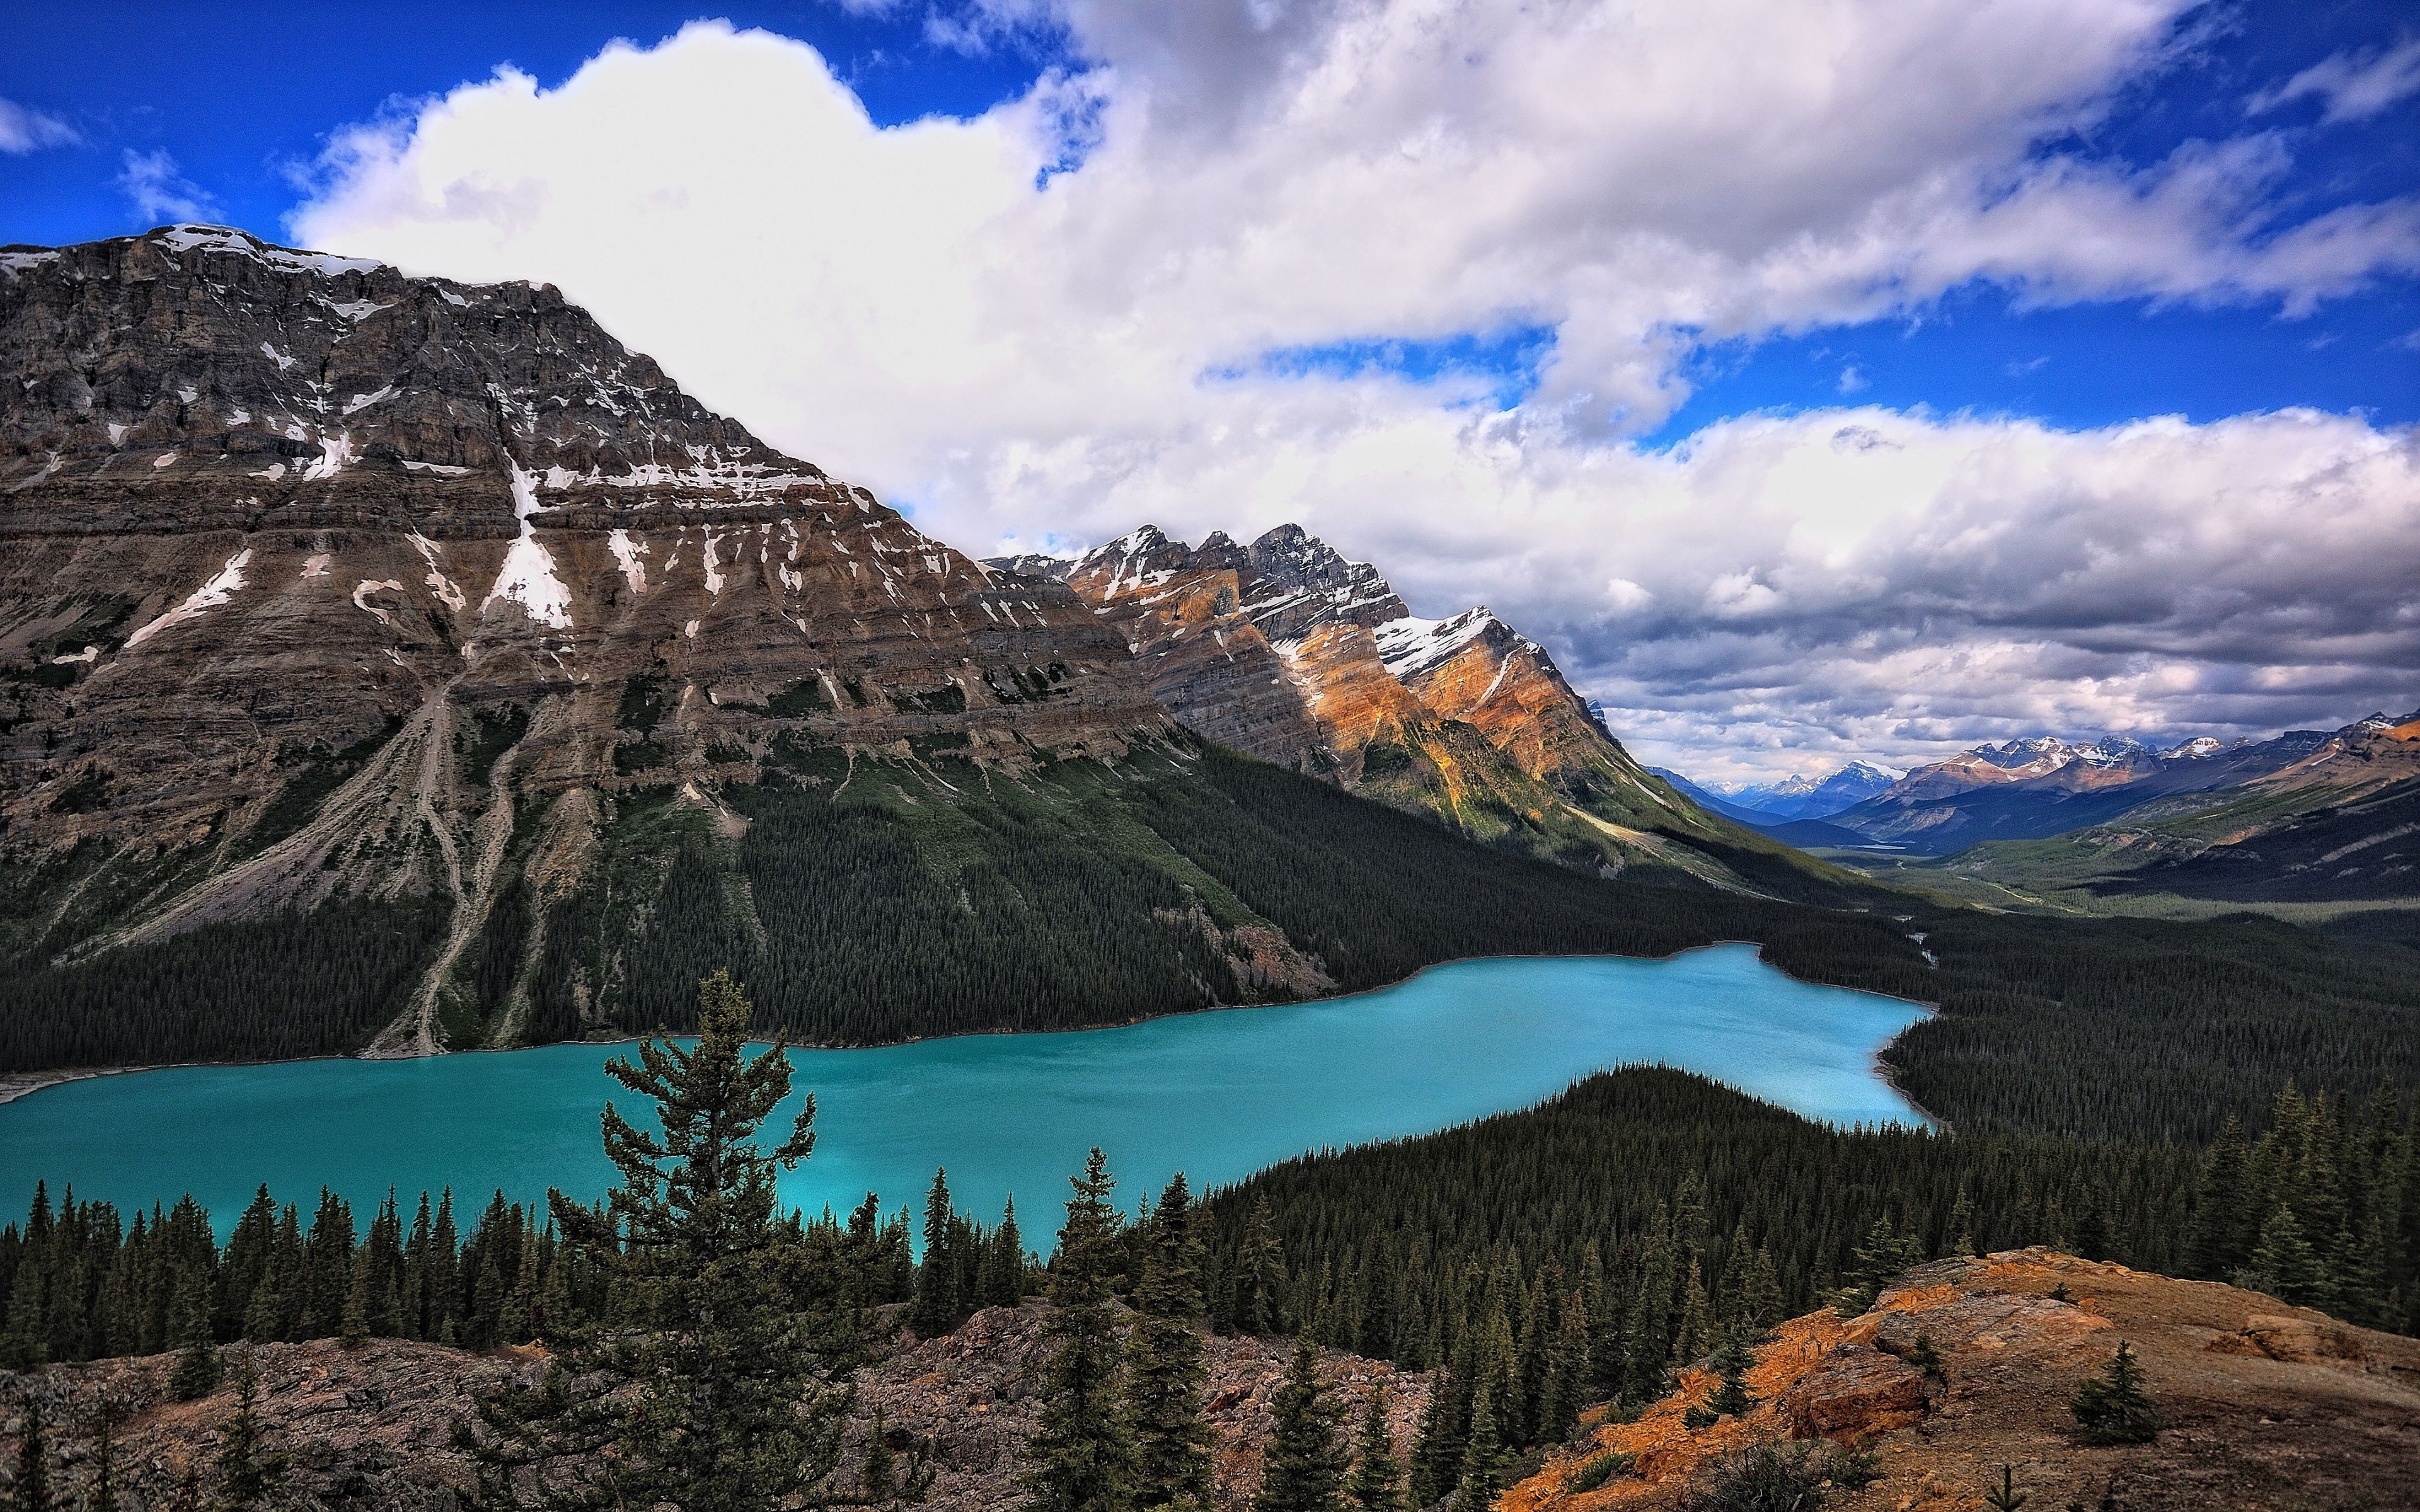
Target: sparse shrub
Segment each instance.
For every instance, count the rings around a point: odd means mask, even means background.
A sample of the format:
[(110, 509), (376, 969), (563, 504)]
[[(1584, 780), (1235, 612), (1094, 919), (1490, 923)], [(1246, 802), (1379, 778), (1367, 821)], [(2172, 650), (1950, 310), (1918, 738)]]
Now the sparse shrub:
[(1636, 1457), (1620, 1451), (1606, 1450), (1588, 1457), (1565, 1477), (1565, 1488), (1568, 1492), (1578, 1493), (1592, 1490), (1604, 1485), (1614, 1476), (1627, 1470)]
[(2144, 1389), (2144, 1372), (2127, 1342), (2123, 1340), (2100, 1375), (2079, 1384), (2071, 1400), (2071, 1408), (2087, 1442), (2100, 1444), (2144, 1443), (2154, 1438), (2162, 1427), (2156, 1409)]
[(1817, 1512), (1826, 1504), (1838, 1482), (1833, 1473), (1836, 1456), (1809, 1443), (1764, 1442), (1718, 1459), (1707, 1478), (1684, 1495), (1683, 1512)]
[(1931, 1377), (1944, 1378), (1942, 1358), (1934, 1342), (1927, 1331), (1919, 1330), (1913, 1343), (1902, 1357), (1904, 1363), (1918, 1368)]
[(2018, 1512), (2030, 1499), (2030, 1494), (2015, 1488), (2012, 1466), (2003, 1464), (1997, 1484), (1987, 1483), (1983, 1500), (1990, 1512)]

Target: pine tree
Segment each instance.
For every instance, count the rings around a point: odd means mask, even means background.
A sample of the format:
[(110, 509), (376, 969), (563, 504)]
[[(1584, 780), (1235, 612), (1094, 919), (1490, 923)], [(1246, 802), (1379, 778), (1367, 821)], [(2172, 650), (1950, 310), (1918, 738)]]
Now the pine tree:
[(1691, 1258), (1682, 1291), (1683, 1306), (1680, 1323), (1675, 1335), (1672, 1352), (1672, 1363), (1678, 1364), (1698, 1358), (1707, 1351), (1713, 1340), (1714, 1323), (1711, 1304), (1703, 1283), (1699, 1261)]
[(1960, 1257), (1972, 1257), (1980, 1254), (1975, 1236), (1976, 1210), (1965, 1182), (1961, 1180), (1949, 1217), (1947, 1236), (1950, 1255)]
[(1474, 1394), (1460, 1481), (1454, 1491), (1455, 1512), (1487, 1512), (1505, 1487), (1505, 1473), (1511, 1460), (1498, 1424), (1497, 1387), (1493, 1382), (1482, 1378)]
[(1264, 1452), (1262, 1483), (1252, 1504), (1252, 1512), (1341, 1512), (1347, 1461), (1345, 1449), (1338, 1435), (1340, 1411), (1317, 1379), (1318, 1350), (1307, 1334), (1298, 1337), (1286, 1375), (1272, 1399), (1273, 1429)]
[(2122, 1341), (2100, 1375), (2080, 1384), (2071, 1398), (2071, 1408), (2088, 1443), (2109, 1444), (2149, 1442), (2162, 1427), (2156, 1409), (2144, 1390), (2144, 1373), (2128, 1342)]
[(1457, 1377), (1450, 1365), (1439, 1368), (1432, 1379), (1430, 1395), (1416, 1439), (1408, 1488), (1415, 1504), (1426, 1508), (1446, 1498), (1459, 1482), (1465, 1449), (1465, 1429), (1457, 1410)]
[(431, 1311), (424, 1337), (435, 1342), (451, 1344), (458, 1341), (459, 1310), (458, 1238), (450, 1186), (441, 1188), (438, 1214), (429, 1252), (428, 1284), (431, 1299)]
[(2245, 1274), (2241, 1279), (2251, 1288), (2264, 1290), (2286, 1301), (2299, 1304), (2316, 1301), (2321, 1292), (2319, 1261), (2291, 1208), (2281, 1203), (2271, 1212)]
[(170, 1377), (169, 1393), (174, 1400), (194, 1401), (210, 1394), (222, 1379), (222, 1363), (212, 1335), (211, 1310), (208, 1304), (206, 1284), (199, 1269), (188, 1270), (180, 1290), (185, 1319), (183, 1348)]
[(1877, 1215), (1863, 1242), (1854, 1248), (1846, 1284), (1833, 1296), (1833, 1306), (1842, 1317), (1854, 1317), (1873, 1305), (1883, 1288), (1909, 1266), (1922, 1260), (1921, 1246), (1911, 1237), (1902, 1238), (1886, 1211)]
[(1207, 1507), (1213, 1495), (1215, 1434), (1203, 1419), (1202, 1395), (1205, 1378), (1202, 1340), (1193, 1324), (1202, 1310), (1193, 1206), (1184, 1174), (1171, 1179), (1143, 1230), (1144, 1258), (1133, 1297), (1136, 1318), (1130, 1341), (1127, 1396), (1136, 1440), (1138, 1468), (1134, 1504), (1139, 1508)]
[(1757, 1401), (1747, 1389), (1745, 1376), (1753, 1362), (1749, 1352), (1740, 1335), (1735, 1333), (1726, 1337), (1709, 1362), (1718, 1375), (1721, 1383), (1706, 1403), (1707, 1409), (1716, 1414), (1735, 1416), (1745, 1414)]
[(1741, 1312), (1759, 1335), (1774, 1327), (1781, 1320), (1785, 1305), (1782, 1292), (1770, 1252), (1761, 1244), (1756, 1251), (1750, 1265)]
[(930, 1338), (948, 1333), (961, 1318), (956, 1288), (955, 1257), (952, 1252), (954, 1212), (945, 1170), (938, 1167), (928, 1196), (923, 1232), (924, 1254), (917, 1273), (915, 1296), (908, 1315), (908, 1323), (922, 1337)]
[[(689, 1512), (755, 1512), (819, 1495), (838, 1464), (862, 1319), (846, 1305), (833, 1259), (799, 1242), (799, 1229), (775, 1218), (775, 1178), (812, 1155), (814, 1100), (810, 1094), (783, 1143), (766, 1152), (754, 1138), (792, 1085), (784, 1041), (749, 1056), (750, 1002), (726, 970), (701, 983), (699, 1040), (690, 1050), (669, 1037), (640, 1041), (637, 1065), (617, 1057), (606, 1069), (622, 1085), (654, 1102), (662, 1134), (643, 1133), (608, 1103), (602, 1119), (605, 1148), (622, 1180), (595, 1209), (549, 1193), (563, 1240), (601, 1274), (631, 1328), (568, 1338), (542, 1386), (482, 1398), (478, 1431), (463, 1434), (481, 1463), (483, 1500), (511, 1504), (517, 1472), (551, 1459), (582, 1500), (643, 1506), (668, 1502)], [(590, 1383), (616, 1380), (632, 1383), (621, 1394)]]
[(867, 1449), (861, 1470), (861, 1489), (866, 1504), (882, 1505), (896, 1499), (899, 1489), (893, 1455), (887, 1442), (887, 1430), (883, 1412), (877, 1406), (868, 1438)]
[(1558, 1443), (1568, 1438), (1576, 1426), (1585, 1393), (1589, 1361), (1589, 1341), (1586, 1307), (1581, 1292), (1570, 1292), (1563, 1303), (1556, 1338), (1551, 1347), (1538, 1409), (1537, 1437), (1540, 1443)]
[(49, 1512), (51, 1505), (49, 1479), (49, 1459), (42, 1399), (29, 1394), (23, 1397), (13, 1487), (16, 1512)]
[(118, 1490), (116, 1481), (116, 1449), (112, 1405), (104, 1398), (98, 1409), (96, 1441), (85, 1500), (84, 1512), (118, 1512)]
[(2204, 1279), (2224, 1279), (2248, 1261), (2242, 1243), (2251, 1152), (2238, 1119), (2230, 1113), (2208, 1156), (2195, 1195), (2194, 1209), (2184, 1242), (2182, 1258), (2184, 1274)]
[(1025, 1284), (1026, 1260), (1012, 1196), (1007, 1201), (1001, 1225), (985, 1242), (977, 1287), (977, 1302), (984, 1306), (1016, 1306), (1021, 1302)]
[(1019, 1480), (1033, 1512), (1123, 1512), (1133, 1504), (1136, 1453), (1132, 1428), (1124, 1411), (1120, 1324), (1110, 1288), (1118, 1259), (1120, 1218), (1109, 1198), (1114, 1185), (1100, 1149), (1093, 1149), (1083, 1176), (1070, 1180), (1076, 1195), (1069, 1199), (1049, 1292), (1056, 1308), (1047, 1330), (1053, 1350), (1045, 1367), (1040, 1418), (1023, 1451), (1026, 1465)]
[(1359, 1512), (1400, 1512), (1403, 1507), (1403, 1470), (1394, 1456), (1394, 1447), (1387, 1421), (1385, 1384), (1381, 1381), (1373, 1383), (1354, 1445), (1354, 1464), (1342, 1489), (1350, 1505)]
[(261, 1444), (261, 1431), (257, 1416), (258, 1379), (249, 1351), (240, 1353), (235, 1374), (237, 1396), (236, 1410), (221, 1429), (222, 1445), (214, 1462), (220, 1479), (216, 1512), (250, 1512), (282, 1484), (288, 1467), (285, 1456), (265, 1453)]
[(1248, 1217), (1235, 1265), (1231, 1319), (1236, 1331), (1253, 1335), (1279, 1332), (1282, 1325), (1283, 1255), (1274, 1230), (1274, 1223), (1265, 1197), (1259, 1200)]

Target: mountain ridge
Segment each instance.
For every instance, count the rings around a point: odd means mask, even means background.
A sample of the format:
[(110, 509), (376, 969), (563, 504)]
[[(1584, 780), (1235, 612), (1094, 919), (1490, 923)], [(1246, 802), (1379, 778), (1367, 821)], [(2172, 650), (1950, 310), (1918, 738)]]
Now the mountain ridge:
[(1807, 866), (1748, 829), (1714, 816), (1636, 762), (1542, 646), (1481, 605), (1435, 621), (1414, 616), (1382, 574), (1289, 522), (1243, 546), (1218, 531), (1193, 548), (1148, 523), (1075, 557), (995, 557), (987, 566), (1067, 584), (1126, 639), (1159, 702), (1185, 727), (1202, 736), (1401, 808), (1431, 814), (1476, 839), (1616, 872), (1634, 867), (1728, 887), (1789, 886)]

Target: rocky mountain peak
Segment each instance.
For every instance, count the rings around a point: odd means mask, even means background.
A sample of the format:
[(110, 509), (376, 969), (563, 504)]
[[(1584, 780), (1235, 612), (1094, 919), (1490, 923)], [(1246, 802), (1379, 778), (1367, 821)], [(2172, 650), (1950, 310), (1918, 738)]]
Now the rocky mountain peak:
[[(1710, 823), (1683, 799), (1648, 779), (1537, 642), (1522, 636), (1482, 605), (1438, 621), (1415, 617), (1373, 565), (1352, 561), (1298, 525), (1285, 523), (1239, 547), (1222, 532), (1190, 548), (1146, 525), (1070, 562), (996, 558), (990, 566), (1063, 579), (1125, 637), (1163, 706), (1194, 732), (1278, 764), (1300, 767), (1498, 839), (1510, 814), (1543, 835), (1582, 806), (1590, 815), (1552, 843), (1563, 849), (1622, 843), (1599, 819), (1684, 826)], [(1365, 760), (1375, 749), (1385, 775), (1372, 774)]]
[(859, 501), (814, 468), (768, 448), (737, 422), (707, 412), (644, 354), (633, 353), (550, 285), (477, 285), (407, 276), (381, 263), (283, 248), (225, 227), (177, 226), (81, 246), (8, 254), (0, 285), (0, 351), (20, 382), (0, 398), (0, 483), (13, 517), (39, 504), (110, 529), (163, 523), (150, 510), (168, 508), (176, 525), (239, 525), (328, 508), (513, 529), (523, 513), (514, 479), (562, 499), (643, 507), (670, 498), (728, 503), (797, 494), (852, 508)]
[(475, 888), (460, 853), (489, 796), (453, 776), (462, 731), (483, 719), (528, 732), (508, 765), (533, 794), (693, 786), (712, 774), (753, 781), (775, 744), (901, 749), (917, 740), (1013, 763), (1037, 752), (1115, 752), (1169, 730), (1116, 640), (1063, 585), (994, 575), (852, 486), (708, 410), (553, 287), (411, 277), (380, 263), (283, 248), (223, 227), (178, 226), (73, 247), (9, 250), (0, 261), (0, 363), (20, 380), (0, 390), (0, 837), (37, 851), (129, 834), (162, 851), (206, 843), (238, 856), (291, 775), (329, 753), (384, 746), (349, 812), (246, 865), (275, 875), (205, 879), (177, 908), (239, 909), (311, 903), (336, 886), (429, 890), (437, 850), (446, 890)]

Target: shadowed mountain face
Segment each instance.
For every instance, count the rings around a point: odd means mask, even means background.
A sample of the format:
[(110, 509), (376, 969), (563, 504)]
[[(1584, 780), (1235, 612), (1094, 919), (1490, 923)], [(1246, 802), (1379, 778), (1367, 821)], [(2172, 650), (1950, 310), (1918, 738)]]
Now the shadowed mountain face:
[(1476, 838), (1571, 859), (1593, 855), (1605, 868), (1670, 869), (1729, 886), (1741, 848), (1770, 859), (1778, 850), (1708, 813), (1637, 764), (1566, 681), (1544, 648), (1481, 607), (1435, 622), (1413, 616), (1375, 567), (1349, 561), (1295, 525), (1280, 526), (1244, 546), (1217, 532), (1193, 548), (1147, 525), (1076, 559), (1024, 557), (991, 560), (993, 568), (1067, 584), (1126, 639), (1159, 702), (1186, 727), (1208, 738), (1406, 809), (1435, 814)]
[[(924, 534), (872, 497), (707, 411), (550, 287), (463, 285), (192, 226), (87, 245), (0, 255), (0, 958), (57, 963), (329, 903), (411, 911), (434, 900), (446, 922), (429, 983), (489, 959), (489, 1008), (545, 949), (545, 915), (613, 880), (622, 905), (641, 909), (679, 846), (748, 827), (716, 795), (721, 785), (939, 752), (1009, 773), (1182, 744), (1114, 636), (1063, 585), (1002, 578)], [(434, 986), (394, 1009), (390, 1043), (422, 1050), (489, 1031), (442, 1033)], [(574, 966), (569, 1022), (594, 1021), (622, 967), (601, 958)], [(665, 813), (650, 874), (613, 871), (632, 813)]]

